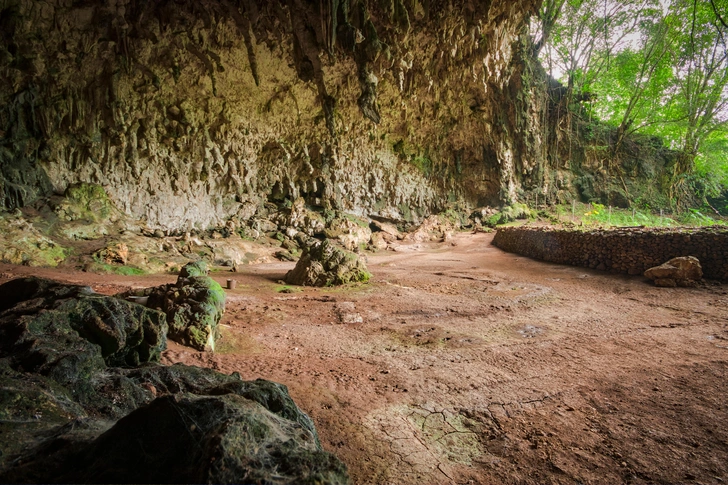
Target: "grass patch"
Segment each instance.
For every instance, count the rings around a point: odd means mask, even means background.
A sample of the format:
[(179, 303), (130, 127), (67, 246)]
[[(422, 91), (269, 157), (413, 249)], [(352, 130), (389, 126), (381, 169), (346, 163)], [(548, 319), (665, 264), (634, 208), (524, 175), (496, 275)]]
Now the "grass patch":
[(631, 227), (635, 226), (656, 227), (680, 227), (684, 226), (699, 227), (718, 225), (728, 225), (727, 220), (711, 218), (695, 208), (678, 214), (654, 213), (648, 210), (611, 208), (598, 203), (584, 204), (579, 203), (572, 205), (562, 205), (551, 207), (548, 216), (549, 221), (553, 223), (576, 224), (584, 226), (611, 227)]
[(291, 293), (302, 292), (303, 290), (302, 288), (286, 285), (279, 285), (275, 287), (275, 291), (279, 293)]

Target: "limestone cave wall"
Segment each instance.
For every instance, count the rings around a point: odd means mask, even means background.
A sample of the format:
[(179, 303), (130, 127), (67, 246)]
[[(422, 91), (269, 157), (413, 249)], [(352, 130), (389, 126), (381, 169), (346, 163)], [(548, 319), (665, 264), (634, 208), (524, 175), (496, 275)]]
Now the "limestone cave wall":
[(175, 229), (221, 225), (229, 218), (248, 219), (268, 203), (304, 198), (309, 205), (412, 221), (451, 206), (495, 205), (517, 199), (524, 186), (548, 179), (543, 108), (543, 73), (533, 61), (526, 26), (541, 0), (273, 0), (0, 0), (0, 210), (12, 210), (83, 181), (102, 185), (121, 210), (154, 228)]

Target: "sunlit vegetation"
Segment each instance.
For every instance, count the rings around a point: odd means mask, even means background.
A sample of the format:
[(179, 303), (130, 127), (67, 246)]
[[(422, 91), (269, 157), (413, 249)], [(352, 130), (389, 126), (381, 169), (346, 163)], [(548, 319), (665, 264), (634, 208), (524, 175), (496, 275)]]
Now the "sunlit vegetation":
[(593, 122), (610, 124), (617, 132), (608, 154), (615, 160), (625, 139), (634, 135), (657, 136), (676, 153), (671, 172), (669, 196), (674, 208), (685, 211), (693, 219), (699, 214), (728, 213), (728, 24), (728, 2), (715, 0), (546, 0), (533, 30), (536, 52), (550, 75), (562, 83), (576, 115)]

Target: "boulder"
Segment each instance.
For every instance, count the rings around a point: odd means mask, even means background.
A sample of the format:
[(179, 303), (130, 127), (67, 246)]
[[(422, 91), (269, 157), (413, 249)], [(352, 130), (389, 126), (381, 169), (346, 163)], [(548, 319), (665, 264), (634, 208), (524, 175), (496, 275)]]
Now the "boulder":
[(74, 286), (36, 278), (24, 278), (1, 285), (0, 320), (0, 466), (0, 483), (193, 483), (348, 484), (346, 468), (335, 456), (323, 451), (311, 419), (296, 406), (283, 385), (263, 380), (245, 382), (237, 374), (225, 375), (212, 370), (183, 365), (159, 366), (159, 352), (140, 353), (144, 345), (164, 348), (166, 325), (164, 314), (133, 303), (93, 293), (88, 287)]
[(70, 251), (51, 239), (45, 236), (17, 211), (13, 214), (0, 214), (0, 262), (36, 267), (41, 266), (56, 266), (65, 260)]
[(375, 220), (371, 220), (370, 227), (374, 233), (381, 233), (381, 236), (385, 241), (390, 242), (394, 240), (401, 239), (403, 238), (403, 236), (394, 224), (389, 223)]
[(305, 248), (301, 257), (294, 268), (286, 274), (285, 281), (289, 284), (320, 287), (368, 281), (371, 275), (367, 270), (364, 260), (361, 256), (336, 246), (333, 242), (327, 239), (323, 241), (317, 241)]
[(109, 226), (123, 219), (122, 212), (117, 209), (102, 186), (88, 183), (80, 183), (68, 186), (63, 198), (51, 197), (50, 204), (59, 221), (56, 231), (65, 238), (73, 240), (91, 240), (98, 239), (109, 234)]
[[(4, 311), (0, 323), (4, 335), (3, 344), (26, 349), (16, 356), (22, 368), (49, 374), (63, 375), (69, 369), (98, 367), (98, 356), (108, 365), (137, 365), (141, 363), (158, 361), (161, 353), (166, 347), (167, 324), (164, 314), (139, 305), (112, 297), (95, 294), (89, 287), (66, 285), (51, 280), (32, 277), (13, 280), (0, 286), (0, 294), (5, 295), (0, 310)], [(89, 343), (98, 346), (96, 350), (90, 350)], [(65, 344), (67, 349), (57, 350)]]
[(388, 241), (385, 237), (383, 232), (376, 232), (371, 235), (370, 244), (371, 248), (378, 250), (386, 249), (388, 246)]
[(701, 280), (703, 275), (702, 268), (698, 259), (692, 256), (676, 257), (659, 266), (653, 267), (645, 271), (644, 275), (648, 278), (654, 281), (656, 286), (666, 287), (685, 286), (694, 286)]
[(101, 249), (94, 254), (94, 258), (106, 264), (117, 264), (126, 265), (129, 257), (129, 247), (124, 243), (119, 243), (111, 244)]
[(296, 260), (296, 258), (290, 251), (286, 250), (280, 250), (275, 253), (275, 257), (280, 260), (283, 261), (288, 261), (292, 262)]
[(176, 283), (119, 294), (117, 297), (144, 296), (148, 297), (147, 306), (164, 312), (169, 326), (169, 339), (199, 350), (214, 351), (220, 335), (218, 325), (224, 313), (225, 301), (225, 292), (219, 284), (207, 275), (207, 266), (204, 261), (186, 264), (181, 270)]
[(446, 237), (446, 233), (448, 232), (452, 233), (458, 227), (455, 223), (449, 219), (442, 216), (434, 215), (426, 218), (421, 225), (404, 237), (405, 241), (419, 242), (436, 241), (443, 241)]

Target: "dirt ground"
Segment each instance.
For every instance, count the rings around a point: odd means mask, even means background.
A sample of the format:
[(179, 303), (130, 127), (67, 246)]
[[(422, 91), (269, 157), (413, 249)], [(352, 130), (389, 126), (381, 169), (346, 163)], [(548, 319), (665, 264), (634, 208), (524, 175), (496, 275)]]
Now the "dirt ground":
[[(368, 284), (336, 289), (290, 288), (277, 283), (294, 263), (275, 263), (243, 267), (242, 272), (213, 274), (216, 280), (237, 279), (237, 289), (229, 290), (219, 353), (203, 353), (171, 343), (163, 361), (208, 366), (225, 373), (238, 372), (245, 379), (265, 378), (286, 384), (297, 404), (313, 418), (324, 446), (347, 463), (354, 484), (641, 483), (724, 483), (728, 478), (728, 286), (709, 282), (698, 288), (654, 288), (646, 279), (543, 263), (503, 252), (490, 245), (492, 234), (457, 234), (453, 243), (410, 245), (368, 256), (373, 277)], [(21, 274), (34, 274), (90, 285), (102, 294), (175, 281), (174, 275), (127, 277), (1, 265), (0, 282)]]

